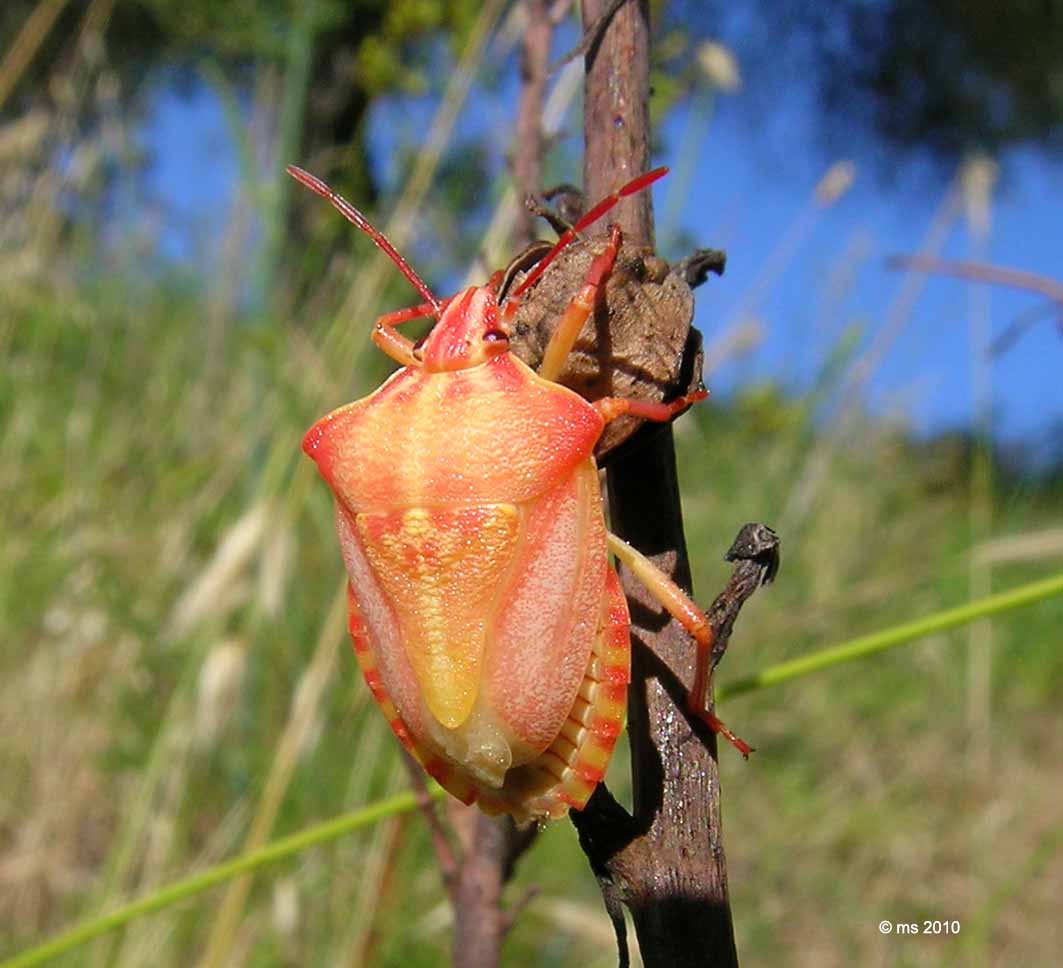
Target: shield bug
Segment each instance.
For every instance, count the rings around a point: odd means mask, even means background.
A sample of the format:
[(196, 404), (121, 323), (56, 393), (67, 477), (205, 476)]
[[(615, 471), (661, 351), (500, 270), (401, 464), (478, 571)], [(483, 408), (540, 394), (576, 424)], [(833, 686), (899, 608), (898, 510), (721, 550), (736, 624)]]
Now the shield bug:
[[(644, 556), (607, 531), (593, 451), (607, 424), (626, 414), (663, 423), (707, 394), (702, 389), (663, 404), (607, 396), (592, 403), (555, 382), (618, 254), (622, 235), (615, 225), (553, 331), (537, 374), (510, 351), (513, 322), (523, 299), (576, 234), (603, 216), (622, 197), (641, 190), (665, 174), (664, 168), (644, 174), (592, 208), (498, 304), (501, 275), (441, 301), (383, 235), (355, 208), (309, 173), (289, 166), (290, 174), (335, 207), (387, 254), (425, 301), (416, 306), (382, 315), (373, 326), (372, 341), (402, 366), (378, 390), (323, 417), (306, 434), (302, 445), (333, 492), (337, 530), (349, 581), (349, 628), (367, 685), (401, 743), (445, 789), (463, 801), (525, 820), (556, 817), (585, 804), (607, 768), (625, 713), (630, 653), (628, 608), (608, 553), (622, 560), (697, 640), (699, 672), (689, 699), (691, 710), (747, 755), (750, 749), (706, 709), (713, 631), (703, 612)], [(425, 316), (436, 320), (425, 339), (416, 344), (399, 333), (398, 325)]]

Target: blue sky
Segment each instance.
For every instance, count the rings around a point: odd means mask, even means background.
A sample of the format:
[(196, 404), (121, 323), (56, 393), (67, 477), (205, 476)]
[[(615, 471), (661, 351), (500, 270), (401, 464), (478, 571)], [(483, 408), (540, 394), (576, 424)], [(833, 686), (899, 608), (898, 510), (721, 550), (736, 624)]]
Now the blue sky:
[[(769, 376), (795, 386), (804, 385), (842, 326), (852, 322), (866, 328), (869, 341), (881, 329), (887, 308), (902, 282), (901, 274), (886, 266), (888, 255), (916, 252), (949, 186), (913, 164), (890, 184), (860, 166), (853, 187), (835, 206), (821, 212), (800, 251), (759, 308), (767, 333), (759, 351), (738, 369), (746, 379)], [(782, 163), (777, 155), (766, 160), (741, 123), (720, 116), (702, 147), (703, 169), (714, 173), (711, 185), (696, 186), (686, 210), (687, 223), (704, 220), (700, 238), (724, 239), (729, 256), (727, 276), (699, 300), (696, 322), (708, 335), (735, 310), (765, 260), (802, 209), (829, 161), (819, 152), (812, 132), (795, 123), (794, 152)], [(970, 283), (931, 277), (898, 338), (870, 382), (869, 402), (875, 410), (906, 413), (917, 428), (930, 431), (969, 423), (973, 412), (971, 300)], [(1063, 275), (1063, 171), (1033, 151), (1016, 151), (1002, 160), (984, 260), (1058, 278)], [(1051, 318), (1032, 325), (1011, 351), (992, 359), (979, 347), (987, 363), (995, 430), (1005, 438), (1034, 435), (1063, 420), (1063, 337)], [(1045, 300), (1025, 293), (984, 286), (990, 336), (998, 335), (1021, 313)], [(829, 318), (822, 318), (825, 282), (854, 248), (861, 252), (849, 290)], [(954, 259), (972, 258), (972, 242), (961, 214), (941, 254)], [(868, 145), (853, 145), (854, 156), (868, 156)]]
[[(806, 238), (773, 286), (753, 308), (765, 331), (759, 348), (713, 375), (709, 386), (722, 395), (754, 382), (773, 381), (797, 390), (806, 387), (845, 327), (859, 325), (867, 345), (879, 330), (902, 278), (884, 264), (887, 255), (915, 251), (947, 189), (947, 181), (917, 161), (896, 164), (888, 181), (882, 174), (888, 168), (873, 144), (834, 139), (841, 151), (828, 158), (816, 137), (816, 120), (802, 107), (782, 108), (766, 130), (754, 131), (748, 116), (763, 109), (740, 93), (717, 97), (706, 117), (696, 120), (691, 142), (689, 107), (680, 108), (664, 121), (656, 163), (675, 165), (678, 146), (684, 142), (696, 150), (697, 166), (680, 202), (680, 230), (703, 245), (727, 248), (728, 273), (699, 290), (695, 322), (710, 344), (748, 303), (750, 290), (781, 240), (808, 207), (814, 187), (830, 164), (846, 153), (857, 160), (856, 183), (840, 201), (811, 219)], [(873, 411), (901, 418), (923, 433), (969, 424), (974, 410), (970, 284), (948, 279), (930, 279), (898, 337), (869, 382), (865, 399)], [(225, 217), (237, 177), (236, 162), (220, 107), (206, 89), (182, 98), (162, 87), (141, 136), (152, 158), (147, 187), (166, 206), (164, 250), (180, 260), (201, 252)], [(1055, 159), (1019, 149), (1001, 160), (1001, 175), (993, 195), (987, 261), (1063, 278), (1063, 169)], [(1031, 326), (1015, 347), (986, 364), (995, 436), (1043, 446), (1052, 430), (1063, 434), (1063, 339), (1055, 322), (1047, 318)], [(379, 176), (387, 184), (395, 146), (407, 133), (421, 131), (434, 106), (427, 99), (412, 103), (389, 99), (375, 107), (370, 131)], [(487, 131), (500, 168), (508, 142), (515, 81), (510, 77), (493, 96), (473, 95), (457, 134)], [(996, 335), (1039, 300), (1033, 295), (987, 287), (989, 333)], [(942, 253), (953, 258), (970, 258), (971, 243), (961, 215)], [(853, 275), (840, 300), (826, 298), (830, 280), (848, 267)], [(659, 218), (673, 206), (668, 179), (654, 187)], [(574, 137), (553, 163), (556, 170), (578, 157)], [(568, 131), (578, 132), (578, 117), (569, 118)], [(578, 182), (576, 168), (561, 175)]]

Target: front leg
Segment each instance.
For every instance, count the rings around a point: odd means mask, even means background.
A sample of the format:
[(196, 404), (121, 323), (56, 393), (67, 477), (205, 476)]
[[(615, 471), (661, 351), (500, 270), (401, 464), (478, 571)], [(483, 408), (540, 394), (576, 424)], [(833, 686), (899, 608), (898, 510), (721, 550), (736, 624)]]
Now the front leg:
[(387, 313), (379, 317), (374, 324), (371, 338), (374, 344), (390, 357), (404, 366), (420, 367), (421, 363), (414, 355), (414, 343), (394, 328), (400, 324), (417, 319), (435, 316), (437, 311), (433, 304), (425, 303), (420, 305)]
[[(584, 324), (594, 309), (599, 289), (612, 270), (618, 254), (621, 242), (621, 229), (615, 225), (610, 229), (610, 239), (604, 251), (594, 258), (588, 271), (584, 284), (569, 304), (552, 335), (544, 353), (539, 375), (545, 379), (556, 381), (561, 373)], [(511, 310), (507, 305), (507, 314), (515, 311), (516, 300)]]

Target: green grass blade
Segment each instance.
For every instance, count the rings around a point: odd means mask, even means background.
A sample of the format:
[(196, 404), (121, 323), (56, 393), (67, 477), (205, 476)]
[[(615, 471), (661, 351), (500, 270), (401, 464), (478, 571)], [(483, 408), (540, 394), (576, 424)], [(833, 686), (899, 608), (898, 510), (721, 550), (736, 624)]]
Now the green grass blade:
[(716, 692), (717, 700), (728, 699), (750, 692), (776, 685), (854, 660), (866, 657), (935, 633), (958, 627), (990, 616), (1024, 607), (1042, 600), (1063, 594), (1063, 573), (1000, 593), (971, 601), (961, 606), (931, 614), (916, 620), (842, 642), (838, 645), (768, 667), (755, 674), (720, 686)]
[[(417, 806), (413, 793), (403, 793), (377, 802), (274, 841), (260, 849), (242, 855), (175, 882), (115, 910), (82, 922), (65, 932), (37, 946), (0, 963), (0, 968), (28, 968), (65, 953), (91, 940), (125, 925), (139, 917), (156, 912), (239, 876), (293, 856), (304, 850), (335, 839), (389, 817), (412, 810)], [(438, 799), (445, 794), (440, 788), (434, 788), (430, 795)]]

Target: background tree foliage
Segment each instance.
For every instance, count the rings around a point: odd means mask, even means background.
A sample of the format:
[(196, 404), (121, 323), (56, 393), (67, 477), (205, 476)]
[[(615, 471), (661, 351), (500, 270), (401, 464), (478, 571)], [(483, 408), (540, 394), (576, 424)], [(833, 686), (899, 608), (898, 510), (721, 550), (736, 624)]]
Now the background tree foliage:
[[(815, 4), (773, 0), (754, 13), (722, 11), (722, 27), (730, 41), (788, 84), (811, 78), (817, 87), (825, 124), (840, 129), (854, 122), (893, 151), (931, 152), (947, 160), (977, 149), (991, 154), (1016, 143), (1037, 143), (1058, 148), (1063, 131), (1063, 4), (1058, 0), (1006, 3), (989, 0), (888, 0), (870, 3), (859, 0), (833, 0)], [(687, 3), (684, 15), (692, 17), (698, 3)], [(785, 89), (771, 85), (772, 94), (786, 97)]]
[[(205, 0), (69, 0), (3, 107), (2, 116), (14, 117), (54, 96), (53, 84), (73, 58), (83, 25), (92, 14), (102, 19), (107, 66), (117, 78), (125, 110), (142, 114), (162, 84), (187, 89), (208, 70), (231, 86), (235, 97), (247, 104), (254, 98), (256, 85), (272, 81), (275, 96), (282, 76), (291, 66), (293, 32), (303, 32), (311, 65), (298, 144), (301, 159), (331, 159), (330, 167), (342, 173), (340, 185), (360, 199), (372, 197), (374, 187), (365, 162), (364, 121), (370, 99), (381, 94), (425, 95), (437, 84), (430, 71), (432, 46), (441, 43), (458, 50), (480, 5), (472, 0), (240, 0), (222, 3)], [(0, 11), (0, 50), (8, 50), (30, 15), (42, 5), (42, 0), (9, 0)], [(96, 119), (93, 103), (85, 103), (81, 123), (91, 125)]]
[[(0, 50), (9, 50), (31, 15), (52, 14), (56, 17), (0, 109), (0, 117), (13, 118), (67, 95), (58, 82), (77, 59), (87, 23), (98, 26), (103, 50), (80, 51), (81, 57), (104, 59), (126, 118), (143, 115), (161, 88), (191, 91), (199, 84), (221, 85), (234, 104), (270, 104), (279, 112), (288, 91), (291, 117), (272, 117), (272, 125), (295, 124), (284, 136), (289, 153), (335, 180), (337, 187), (362, 204), (370, 204), (377, 192), (367, 154), (365, 122), (371, 99), (383, 94), (414, 97), (436, 93), (481, 6), (473, 0), (232, 0), (8, 0), (0, 10)], [(755, 10), (698, 0), (655, 3), (655, 104), (659, 115), (691, 93), (698, 82), (698, 41), (722, 38), (738, 52), (745, 76), (764, 89), (765, 105), (789, 93), (794, 80), (811, 79), (818, 91), (825, 131), (840, 130), (855, 121), (889, 148), (954, 156), (977, 149), (993, 152), (1014, 143), (1059, 144), (1063, 120), (1063, 1), (1009, 4), (889, 0), (875, 4), (842, 0), (813, 5), (775, 0)], [(76, 132), (90, 131), (107, 99), (88, 97), (79, 104)], [(457, 172), (482, 170), (477, 145), (469, 143)], [(305, 239), (306, 229), (285, 205), (278, 217), (295, 224), (294, 238)], [(454, 186), (477, 181), (458, 178)]]

